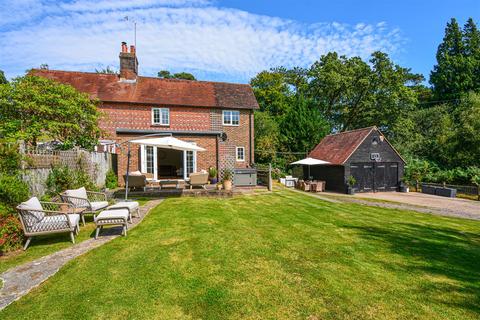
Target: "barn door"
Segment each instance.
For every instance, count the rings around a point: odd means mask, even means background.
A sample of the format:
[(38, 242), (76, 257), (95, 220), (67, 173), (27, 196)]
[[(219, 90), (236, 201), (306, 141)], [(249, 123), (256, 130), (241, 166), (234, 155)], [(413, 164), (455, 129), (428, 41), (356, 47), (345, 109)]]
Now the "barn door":
[(356, 179), (356, 184), (353, 188), (357, 191), (362, 191), (366, 192), (373, 191), (374, 183), (374, 170), (373, 163), (352, 163), (350, 166), (350, 174)]
[(387, 190), (391, 191), (395, 191), (397, 189), (398, 185), (398, 163), (388, 163), (386, 169), (386, 184)]
[(383, 162), (378, 162), (380, 163), (374, 163), (375, 170), (374, 171), (374, 185), (375, 191), (386, 191), (387, 186), (386, 175), (386, 170), (387, 164)]

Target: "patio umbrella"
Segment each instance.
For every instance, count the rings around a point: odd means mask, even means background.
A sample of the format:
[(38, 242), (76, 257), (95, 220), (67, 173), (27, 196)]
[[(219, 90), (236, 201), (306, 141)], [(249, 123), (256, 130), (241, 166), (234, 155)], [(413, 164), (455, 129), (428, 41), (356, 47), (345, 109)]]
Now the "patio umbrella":
[(307, 158), (296, 161), (291, 163), (291, 165), (307, 165), (308, 167), (308, 177), (310, 180), (310, 166), (313, 165), (322, 165), (329, 164), (330, 162), (318, 159), (310, 158), (312, 157), (307, 157)]
[(188, 142), (169, 136), (165, 137), (148, 138), (140, 139), (136, 139), (128, 141), (127, 166), (126, 179), (126, 183), (125, 200), (129, 199), (128, 198), (128, 187), (129, 169), (131, 152), (130, 151), (130, 143), (132, 143), (149, 146), (154, 146), (167, 149), (171, 149), (183, 151), (206, 151), (206, 149), (200, 147)]
[(168, 135), (167, 137), (148, 138), (132, 140), (129, 142), (133, 143), (150, 146), (154, 146), (162, 148), (178, 150), (183, 151), (206, 151), (205, 149), (188, 142), (186, 142)]

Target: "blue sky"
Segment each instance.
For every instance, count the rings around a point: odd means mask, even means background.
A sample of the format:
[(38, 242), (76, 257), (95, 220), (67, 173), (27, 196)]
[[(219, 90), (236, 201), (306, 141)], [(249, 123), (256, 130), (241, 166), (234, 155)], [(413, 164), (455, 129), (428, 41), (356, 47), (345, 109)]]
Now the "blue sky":
[(25, 70), (46, 63), (53, 69), (89, 71), (108, 66), (117, 68), (120, 41), (133, 42), (132, 24), (123, 19), (126, 15), (137, 21), (137, 41), (141, 75), (154, 75), (161, 69), (192, 72), (203, 80), (246, 82), (258, 72), (276, 66), (307, 66), (324, 54), (333, 50), (348, 56), (360, 56), (365, 59), (375, 50), (385, 51), (398, 63), (428, 77), (434, 63), (436, 49), (442, 38), (446, 22), (454, 16), (462, 25), (470, 15), (480, 24), (480, 0), (438, 1), (362, 1), (346, 0), (326, 1), (298, 0), (294, 1), (264, 0), (132, 0), (128, 1), (98, 0), (57, 1), (51, 0), (0, 0), (0, 68), (10, 77), (23, 74)]

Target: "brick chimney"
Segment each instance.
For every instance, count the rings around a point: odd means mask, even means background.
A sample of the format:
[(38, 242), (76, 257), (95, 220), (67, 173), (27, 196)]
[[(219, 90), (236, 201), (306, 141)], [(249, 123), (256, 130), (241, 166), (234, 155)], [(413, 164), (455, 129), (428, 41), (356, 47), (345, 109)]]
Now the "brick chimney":
[(138, 61), (136, 55), (135, 46), (131, 45), (130, 48), (130, 53), (128, 50), (127, 43), (122, 41), (120, 56), (119, 54), (120, 62), (120, 79), (131, 80), (135, 80), (138, 74)]

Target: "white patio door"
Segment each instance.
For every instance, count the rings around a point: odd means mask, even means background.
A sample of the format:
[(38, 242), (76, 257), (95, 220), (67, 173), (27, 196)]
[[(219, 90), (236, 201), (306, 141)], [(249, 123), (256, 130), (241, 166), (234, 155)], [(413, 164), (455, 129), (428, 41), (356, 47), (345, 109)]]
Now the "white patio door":
[[(197, 152), (195, 151), (184, 151), (184, 155), (183, 157), (184, 161), (183, 166), (184, 164), (183, 176), (184, 174), (184, 179), (188, 178), (189, 174), (197, 171)], [(189, 142), (195, 145), (197, 144), (193, 142), (192, 142)]]
[(158, 168), (157, 149), (159, 149), (155, 146), (152, 146), (140, 145), (140, 171), (143, 173), (149, 173), (153, 174), (153, 180), (158, 180)]

